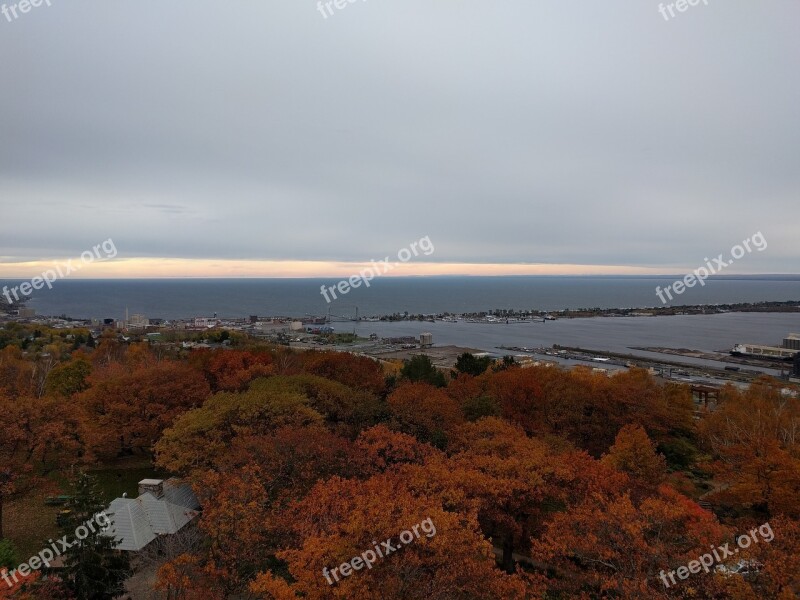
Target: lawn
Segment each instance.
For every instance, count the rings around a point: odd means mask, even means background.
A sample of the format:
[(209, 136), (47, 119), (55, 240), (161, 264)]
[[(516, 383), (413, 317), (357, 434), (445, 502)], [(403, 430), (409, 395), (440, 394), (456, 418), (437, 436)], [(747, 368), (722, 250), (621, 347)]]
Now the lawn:
[[(45, 505), (44, 501), (46, 497), (69, 492), (68, 483), (69, 472), (53, 474), (50, 478), (54, 486), (42, 487), (21, 498), (7, 504), (4, 516), (4, 533), (14, 544), (18, 552), (18, 561), (25, 561), (49, 545), (47, 539), (55, 539), (63, 536), (56, 524), (56, 516), (63, 507)], [(150, 467), (148, 460), (133, 462), (124, 462), (111, 467), (89, 471), (96, 478), (104, 501), (108, 503), (127, 492), (128, 497), (134, 498), (138, 496), (138, 481), (147, 478), (167, 478), (166, 474)]]

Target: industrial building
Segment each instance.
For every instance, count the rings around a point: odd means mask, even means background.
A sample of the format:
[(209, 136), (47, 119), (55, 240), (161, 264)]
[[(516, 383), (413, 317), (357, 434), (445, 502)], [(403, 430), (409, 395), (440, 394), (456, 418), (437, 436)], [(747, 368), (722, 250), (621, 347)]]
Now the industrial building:
[(800, 350), (800, 334), (792, 333), (787, 336), (783, 341), (783, 348), (795, 350)]

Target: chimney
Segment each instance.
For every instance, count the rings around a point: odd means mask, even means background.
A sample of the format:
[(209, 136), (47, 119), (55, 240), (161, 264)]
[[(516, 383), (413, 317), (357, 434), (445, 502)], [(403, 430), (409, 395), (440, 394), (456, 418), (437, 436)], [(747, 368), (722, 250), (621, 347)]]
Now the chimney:
[(149, 493), (158, 499), (162, 498), (164, 494), (163, 485), (163, 480), (159, 479), (143, 479), (138, 484), (139, 494), (140, 496), (146, 493)]

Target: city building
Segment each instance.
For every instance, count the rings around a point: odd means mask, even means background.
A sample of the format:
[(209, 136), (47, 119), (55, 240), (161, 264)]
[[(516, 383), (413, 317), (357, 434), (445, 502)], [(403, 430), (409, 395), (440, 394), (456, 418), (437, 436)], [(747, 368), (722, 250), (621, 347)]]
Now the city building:
[(432, 333), (421, 333), (419, 339), (420, 347), (424, 348), (433, 346), (433, 337)]
[(263, 334), (272, 334), (286, 332), (289, 328), (286, 323), (276, 320), (271, 320), (267, 321), (260, 321), (255, 325), (254, 330)]
[(128, 320), (128, 328), (147, 328), (150, 324), (149, 319), (145, 315), (139, 314), (132, 314)]

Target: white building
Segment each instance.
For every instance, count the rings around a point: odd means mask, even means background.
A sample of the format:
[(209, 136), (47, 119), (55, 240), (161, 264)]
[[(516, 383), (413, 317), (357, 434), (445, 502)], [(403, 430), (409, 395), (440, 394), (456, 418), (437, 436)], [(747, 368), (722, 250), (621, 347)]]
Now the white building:
[(150, 324), (149, 319), (145, 315), (139, 314), (134, 314), (130, 316), (128, 322), (128, 326), (132, 328), (147, 328)]

